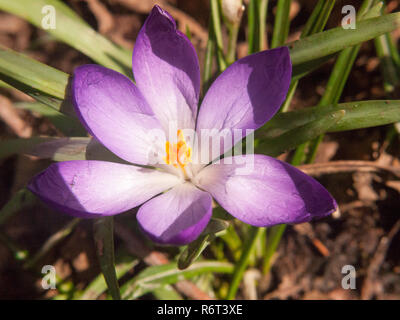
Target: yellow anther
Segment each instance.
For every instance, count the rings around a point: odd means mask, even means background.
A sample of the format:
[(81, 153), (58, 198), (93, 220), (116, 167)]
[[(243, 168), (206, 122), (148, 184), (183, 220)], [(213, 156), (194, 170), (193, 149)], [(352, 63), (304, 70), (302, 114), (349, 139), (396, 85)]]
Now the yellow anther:
[(191, 158), (192, 154), (192, 150), (187, 144), (184, 137), (182, 130), (178, 130), (177, 133), (178, 142), (173, 144), (168, 141), (166, 143), (166, 157), (163, 158), (166, 164), (172, 165), (176, 168), (180, 168), (186, 175), (185, 166), (193, 160)]

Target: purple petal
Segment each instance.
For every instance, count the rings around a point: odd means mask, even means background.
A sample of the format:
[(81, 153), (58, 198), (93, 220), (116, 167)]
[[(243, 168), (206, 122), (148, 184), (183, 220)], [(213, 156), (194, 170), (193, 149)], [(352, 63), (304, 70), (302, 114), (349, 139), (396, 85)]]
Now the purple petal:
[[(153, 137), (148, 130), (157, 129), (162, 130), (159, 123), (141, 94), (131, 80), (115, 71), (96, 65), (84, 65), (75, 69), (72, 85), (72, 89), (75, 108), (80, 119), (90, 133), (94, 136), (105, 146), (119, 157), (132, 163), (141, 164), (148, 164), (153, 144)], [(165, 140), (160, 142), (158, 148), (164, 148)]]
[[(224, 159), (224, 163), (211, 165), (203, 169), (197, 176), (197, 185), (210, 193), (222, 207), (238, 219), (255, 226), (268, 226), (285, 223), (299, 223), (309, 221), (313, 218), (319, 218), (333, 213), (337, 208), (335, 200), (323, 186), (315, 180), (291, 165), (264, 155), (254, 155), (253, 163), (250, 155), (242, 157), (238, 156)], [(248, 163), (237, 163), (241, 159), (247, 159)]]
[(159, 243), (168, 244), (180, 245), (188, 243), (196, 239), (207, 225), (211, 217), (212, 211), (212, 199), (209, 194), (198, 189), (190, 183), (185, 183), (174, 187), (169, 191), (147, 202), (140, 207), (137, 216), (138, 221), (143, 231), (154, 241)]
[[(216, 131), (238, 129), (242, 130), (242, 139), (246, 134), (245, 129), (254, 130), (262, 126), (278, 111), (286, 96), (290, 84), (291, 74), (291, 64), (288, 47), (282, 47), (250, 55), (237, 61), (229, 67), (217, 78), (208, 91), (202, 103), (197, 120), (197, 130), (208, 129), (216, 129)], [(225, 147), (218, 153), (221, 154), (230, 149), (233, 145), (225, 143)], [(231, 143), (236, 143), (240, 138)]]
[(175, 21), (168, 13), (156, 5), (148, 17), (137, 38), (133, 53), (133, 71), (136, 83), (166, 131), (170, 121), (176, 121), (179, 129), (194, 128), (194, 121), (197, 111), (200, 87), (200, 74), (198, 60), (194, 47), (185, 35), (176, 29)]
[(109, 162), (80, 160), (76, 161), (61, 162), (53, 164), (47, 169), (33, 178), (27, 188), (53, 208), (74, 216), (91, 218), (92, 217), (114, 215), (128, 210), (139, 205), (158, 194), (177, 184), (179, 180), (176, 176), (151, 169), (147, 169), (135, 166), (119, 164)]

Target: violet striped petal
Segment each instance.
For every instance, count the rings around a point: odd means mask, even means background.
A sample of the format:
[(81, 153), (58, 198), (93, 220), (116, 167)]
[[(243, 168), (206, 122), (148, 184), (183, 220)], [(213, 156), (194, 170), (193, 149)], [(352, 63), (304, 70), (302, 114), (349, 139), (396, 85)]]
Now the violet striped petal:
[(94, 217), (114, 215), (126, 211), (139, 205), (158, 194), (176, 185), (180, 181), (177, 177), (168, 173), (140, 167), (101, 161), (78, 160), (55, 163), (45, 170), (34, 177), (28, 186), (30, 190), (51, 207), (74, 216), (90, 218)]
[(157, 135), (156, 129), (163, 133), (160, 124), (138, 89), (131, 80), (119, 73), (98, 65), (84, 65), (75, 69), (72, 85), (72, 92), (75, 109), (81, 121), (92, 135), (111, 151), (121, 158), (129, 162), (143, 165), (153, 163), (154, 151), (165, 149), (165, 136)]
[(194, 47), (185, 35), (176, 29), (176, 23), (168, 13), (156, 5), (152, 10), (140, 32), (137, 38), (133, 52), (133, 71), (135, 79), (137, 85), (166, 131), (169, 127), (170, 122), (176, 122), (178, 129), (185, 129), (194, 128), (194, 121), (196, 116), (200, 89), (200, 75), (198, 59)]
[[(313, 218), (320, 218), (332, 213), (338, 208), (335, 200), (321, 184), (298, 169), (286, 163), (264, 155), (248, 155), (243, 157), (237, 156), (224, 159), (224, 163), (210, 165), (201, 171), (196, 178), (196, 182), (199, 187), (211, 193), (217, 202), (228, 212), (240, 220), (251, 225), (263, 227), (286, 223), (299, 223), (309, 221)], [(247, 159), (248, 163), (237, 163), (241, 159)], [(252, 166), (252, 156), (254, 156), (254, 162)]]
[[(225, 132), (231, 138), (225, 141), (223, 146), (217, 150), (219, 155), (227, 151), (238, 141), (246, 135), (246, 129), (254, 130), (265, 124), (278, 111), (286, 96), (290, 83), (292, 69), (288, 47), (282, 47), (264, 51), (247, 56), (235, 62), (222, 73), (213, 83), (207, 93), (201, 105), (197, 121), (197, 131), (216, 129), (211, 138), (216, 139)], [(239, 138), (234, 138), (233, 129), (239, 131)], [(210, 152), (210, 160), (215, 159)], [(211, 142), (207, 143), (211, 147)]]
[(164, 244), (180, 245), (188, 243), (196, 239), (207, 225), (211, 217), (212, 211), (212, 199), (209, 194), (198, 189), (190, 183), (184, 183), (176, 186), (168, 192), (154, 198), (142, 205), (139, 210), (137, 216), (138, 222), (142, 229), (153, 241)]

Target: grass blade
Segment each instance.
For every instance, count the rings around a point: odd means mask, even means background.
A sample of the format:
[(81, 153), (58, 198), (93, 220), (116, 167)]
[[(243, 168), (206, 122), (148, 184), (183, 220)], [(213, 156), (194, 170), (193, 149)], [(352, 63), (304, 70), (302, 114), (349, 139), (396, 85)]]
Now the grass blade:
[(109, 291), (111, 295), (114, 300), (120, 300), (121, 298), (115, 266), (114, 248), (113, 225), (113, 216), (109, 217), (105, 217), (99, 218), (94, 221), (94, 236), (97, 253), (100, 264), (101, 269), (103, 274)]
[(272, 258), (273, 255), (276, 251), (280, 242), (282, 236), (286, 228), (286, 224), (282, 224), (280, 225), (274, 226), (268, 229), (267, 240), (267, 246), (264, 254), (263, 269), (263, 274), (268, 274), (270, 270)]
[(31, 138), (23, 138), (11, 139), (3, 141), (0, 141), (0, 159), (5, 158), (14, 154), (25, 154), (35, 156), (44, 159), (51, 159), (54, 161), (86, 160), (85, 152), (87, 146), (92, 138), (86, 137), (56, 138), (57, 137), (33, 137)]
[(259, 39), (258, 35), (259, 29), (257, 28), (258, 24), (258, 18), (257, 14), (256, 1), (258, 0), (250, 0), (249, 3), (247, 10), (248, 30), (247, 38), (248, 44), (248, 54), (251, 54), (257, 52), (259, 47)]
[[(353, 47), (344, 49), (339, 55), (329, 79), (324, 93), (319, 103), (319, 106), (323, 106), (333, 104), (337, 104), (339, 101), (348, 78), (361, 46), (360, 44)], [(357, 21), (378, 16), (381, 14), (382, 3), (378, 3), (377, 5), (373, 6), (375, 0), (364, 0), (358, 14)], [(307, 164), (313, 162), (315, 158), (319, 144), (323, 141), (323, 134), (311, 142), (310, 149), (306, 159)], [(302, 152), (303, 148), (298, 151)]]
[(26, 93), (37, 100), (41, 101), (41, 97), (50, 100), (54, 100), (53, 105), (59, 103), (61, 106), (61, 100), (64, 100), (69, 75), (63, 72), (39, 62), (26, 56), (6, 48), (0, 45), (0, 79), (12, 86)]
[(213, 35), (215, 36), (217, 53), (217, 57), (219, 69), (220, 73), (221, 72), (225, 70), (227, 66), (224, 57), (224, 51), (222, 35), (221, 26), (221, 19), (219, 7), (218, 0), (210, 0), (211, 12), (211, 16), (213, 28)]
[(46, 17), (42, 12), (43, 8), (51, 6), (55, 9), (55, 28), (44, 29), (55, 37), (88, 56), (98, 63), (127, 75), (131, 75), (131, 52), (116, 45), (95, 31), (69, 7), (59, 0), (20, 0), (16, 1), (0, 0), (0, 9), (19, 16), (28, 21), (37, 27), (42, 28), (42, 23)]
[(207, 92), (207, 91), (210, 86), (212, 81), (212, 77), (213, 59), (215, 51), (216, 46), (215, 42), (215, 38), (213, 32), (213, 28), (212, 21), (210, 21), (209, 24), (209, 28), (208, 39), (206, 49), (204, 64), (203, 81), (203, 93)]
[(239, 260), (235, 265), (235, 267), (226, 298), (228, 300), (234, 299), (244, 272), (249, 262), (249, 259), (255, 248), (256, 242), (263, 230), (262, 228), (251, 226), (247, 235), (248, 237), (244, 245), (241, 256)]
[[(287, 150), (290, 150), (302, 141), (304, 142), (310, 140), (323, 133), (346, 131), (383, 125), (394, 123), (400, 121), (400, 100), (372, 100), (370, 101), (359, 101), (323, 107), (315, 107), (278, 114), (271, 120), (267, 124), (259, 133), (262, 140), (256, 150), (272, 155), (276, 156)], [(332, 118), (332, 122), (328, 119)]]
[(291, 56), (292, 64), (296, 66), (324, 57), (328, 56), (334, 53), (342, 50), (349, 46), (353, 46), (372, 39), (385, 33), (393, 31), (400, 26), (400, 13), (393, 13), (387, 15), (358, 22), (357, 25), (357, 29), (344, 29), (340, 27), (335, 28), (319, 33), (310, 36), (297, 41), (290, 45), (291, 51)]
[(261, 153), (265, 153), (271, 156), (277, 156), (282, 153), (293, 149), (305, 142), (319, 136), (327, 131), (336, 124), (344, 117), (346, 113), (345, 110), (337, 110), (318, 119), (307, 123), (304, 125), (297, 127), (271, 139), (266, 138), (262, 139), (256, 149)]
[[(323, 0), (319, 0), (316, 6), (307, 22), (305, 27), (301, 33), (300, 38), (303, 38), (319, 32), (322, 32), (324, 28), (334, 6), (336, 0), (328, 1)], [(281, 112), (285, 112), (288, 111), (291, 102), (298, 84), (299, 79), (292, 79), (291, 85), (290, 85), (286, 99), (281, 108)], [(299, 77), (299, 75), (296, 76)]]
[[(100, 274), (86, 287), (84, 291), (76, 296), (77, 299), (84, 300), (92, 300), (96, 299), (103, 293), (107, 290), (107, 285), (105, 280), (103, 274)], [(138, 259), (134, 259), (130, 257), (125, 257), (119, 262), (117, 262), (115, 267), (117, 280), (121, 278), (129, 271), (140, 262)], [(118, 261), (118, 257), (117, 260)]]
[(258, 14), (259, 26), (258, 30), (259, 39), (258, 41), (259, 45), (259, 49), (260, 51), (268, 49), (267, 48), (267, 34), (266, 30), (267, 16), (268, 4), (268, 0), (259, 0), (258, 5)]
[(275, 48), (284, 45), (286, 41), (287, 37), (289, 33), (290, 21), (289, 17), (291, 2), (291, 0), (279, 0), (277, 6), (276, 16), (275, 18), (272, 38), (271, 41), (271, 48)]
[(22, 102), (18, 103), (15, 103), (14, 106), (19, 109), (22, 109), (31, 111), (36, 112), (49, 119), (52, 124), (64, 134), (67, 136), (74, 136), (78, 137), (82, 136), (83, 137), (87, 136), (87, 132), (78, 120), (69, 116), (65, 115), (42, 103), (38, 102)]
[(178, 269), (176, 263), (149, 267), (144, 270), (135, 277), (124, 284), (121, 288), (121, 294), (123, 299), (135, 299), (162, 286), (175, 283), (184, 279), (189, 279), (202, 274), (211, 272), (216, 273), (233, 273), (233, 265), (229, 263), (210, 261), (201, 261), (193, 264), (185, 270)]
[(167, 286), (162, 286), (157, 288), (151, 292), (155, 297), (158, 300), (183, 300), (182, 296), (171, 286), (169, 285), (165, 285)]

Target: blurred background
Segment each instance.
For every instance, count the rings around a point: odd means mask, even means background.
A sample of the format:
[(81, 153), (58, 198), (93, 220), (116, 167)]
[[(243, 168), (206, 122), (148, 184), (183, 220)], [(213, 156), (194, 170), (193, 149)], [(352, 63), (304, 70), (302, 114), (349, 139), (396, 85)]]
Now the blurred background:
[[(279, 246), (270, 274), (262, 277), (257, 269), (244, 277), (242, 298), (254, 298), (251, 288), (246, 291), (247, 282), (256, 277), (260, 284), (257, 294), (257, 299), (400, 299), (400, 225), (399, 221), (400, 203), (400, 183), (392, 173), (372, 170), (356, 171), (350, 169), (318, 174), (318, 178), (336, 198), (340, 206), (340, 213), (320, 221), (288, 227)], [(0, 299), (44, 299), (57, 296), (58, 290), (42, 290), (40, 272), (42, 265), (54, 265), (60, 278), (64, 279), (66, 288), (82, 289), (100, 272), (92, 238), (90, 220), (73, 224), (60, 242), (30, 265), (26, 262), (39, 251), (46, 240), (71, 222), (71, 218), (52, 211), (38, 201), (30, 199), (28, 204), (0, 227)], [(208, 34), (209, 0), (70, 0), (65, 2), (96, 30), (118, 44), (130, 50), (134, 47), (135, 39), (148, 13), (156, 3), (169, 11), (182, 31), (190, 30), (202, 69)], [(71, 47), (57, 41), (44, 31), (15, 16), (0, 11), (0, 44), (68, 73), (72, 73), (75, 67), (92, 61)], [(327, 135), (316, 156), (316, 163), (338, 160), (357, 160), (374, 161), (383, 166), (399, 167), (400, 144), (398, 134), (387, 144), (388, 126)], [(0, 140), (18, 137), (26, 138), (34, 135), (63, 136), (50, 122), (36, 113), (15, 108), (13, 103), (32, 100), (26, 95), (11, 88), (0, 88)], [(386, 99), (382, 74), (374, 46), (372, 41), (363, 44), (342, 96), (341, 102), (360, 100)], [(49, 161), (19, 155), (0, 160), (0, 208), (4, 206), (13, 194), (25, 186), (31, 177), (48, 166)], [(331, 61), (301, 80), (291, 105), (290, 110), (317, 105), (333, 65)], [(290, 9), (291, 25), (289, 41), (297, 40), (317, 1), (311, 0), (294, 0)], [(357, 271), (356, 290), (344, 290), (341, 285), (343, 275), (340, 271), (344, 265), (353, 265)], [(348, 0), (337, 2), (326, 28), (339, 26), (343, 16), (341, 9), (344, 5), (351, 4), (358, 8), (361, 1)], [(247, 55), (246, 33), (246, 13), (239, 33), (238, 58)], [(129, 251), (130, 243), (121, 230), (116, 229), (116, 245)], [(276, 9), (276, 1), (270, 0), (268, 12), (268, 36), (272, 34), (272, 18)], [(387, 1), (388, 12), (400, 11), (399, 1)], [(168, 256), (168, 248), (152, 248), (154, 253)], [(400, 29), (391, 35), (399, 48)], [(125, 215), (119, 219), (133, 224), (134, 216)], [(398, 87), (390, 98), (400, 98)]]

